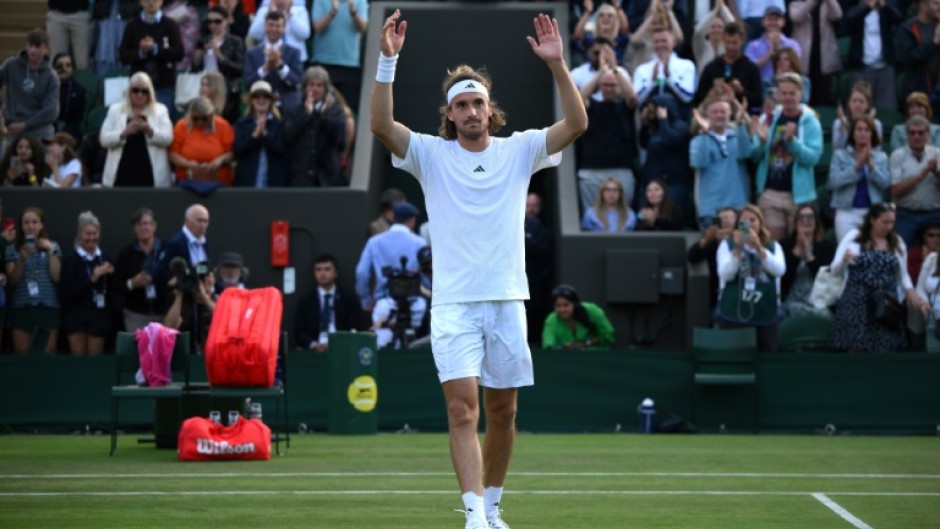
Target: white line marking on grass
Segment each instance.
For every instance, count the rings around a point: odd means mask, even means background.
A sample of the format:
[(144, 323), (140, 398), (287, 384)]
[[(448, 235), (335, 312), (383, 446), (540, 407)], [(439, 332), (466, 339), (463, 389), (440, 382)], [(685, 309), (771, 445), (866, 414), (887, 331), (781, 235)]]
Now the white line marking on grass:
[[(228, 490), (208, 491), (204, 490), (188, 491), (99, 491), (35, 492), (1, 492), (0, 497), (14, 497), (117, 496), (135, 497), (146, 496), (230, 496), (253, 495), (316, 495), (325, 496), (348, 495), (434, 495), (453, 494), (453, 490), (446, 490)], [(642, 496), (792, 496), (819, 495), (829, 500), (824, 494), (801, 491), (750, 491), (640, 490), (516, 490), (504, 492), (513, 495), (529, 495)], [(889, 496), (940, 497), (940, 493), (924, 492), (829, 492), (830, 495), (857, 496)]]
[(873, 528), (833, 501), (825, 494), (821, 493), (813, 493), (812, 496), (824, 505), (854, 526), (859, 529), (873, 529)]
[[(267, 477), (277, 478), (296, 477), (361, 477), (365, 478), (382, 477), (453, 477), (453, 472), (286, 472), (282, 473), (272, 472), (270, 473), (151, 473), (129, 474), (0, 474), (0, 479), (106, 479), (167, 478), (196, 477), (202, 478)], [(763, 479), (772, 478), (795, 479), (922, 479), (931, 480), (940, 479), (940, 474), (841, 474), (737, 473), (715, 472), (512, 472), (512, 476), (545, 477), (651, 477), (730, 478), (754, 478)]]

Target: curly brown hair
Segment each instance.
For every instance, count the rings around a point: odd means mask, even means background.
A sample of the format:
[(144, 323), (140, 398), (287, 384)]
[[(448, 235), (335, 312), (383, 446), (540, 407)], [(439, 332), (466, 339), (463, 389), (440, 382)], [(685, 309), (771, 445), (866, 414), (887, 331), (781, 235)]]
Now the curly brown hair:
[[(492, 81), (485, 70), (477, 70), (463, 63), (452, 70), (448, 70), (442, 85), (442, 90), (445, 97), (449, 89), (458, 82), (469, 79), (479, 82), (486, 88), (488, 92), (492, 94)], [(500, 128), (506, 124), (505, 113), (498, 105), (495, 100), (489, 99), (488, 105), (490, 112), (488, 123), (488, 134), (495, 134)], [(450, 103), (446, 103), (439, 108), (441, 119), (441, 124), (438, 131), (439, 135), (448, 140), (453, 140), (457, 138), (456, 126), (447, 116), (447, 111)]]

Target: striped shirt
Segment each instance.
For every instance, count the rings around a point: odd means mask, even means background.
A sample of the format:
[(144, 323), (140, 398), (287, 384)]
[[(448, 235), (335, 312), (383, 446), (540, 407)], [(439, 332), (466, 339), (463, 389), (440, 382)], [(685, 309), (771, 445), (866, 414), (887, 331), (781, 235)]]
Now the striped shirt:
[[(38, 251), (25, 260), (21, 278), (15, 286), (12, 298), (12, 303), (8, 305), (14, 309), (33, 306), (44, 306), (54, 308), (59, 308), (59, 301), (55, 286), (49, 274), (49, 251)], [(7, 245), (5, 258), (6, 262), (15, 262), (19, 257), (19, 252), (14, 245)], [(39, 291), (37, 296), (30, 296), (29, 283), (33, 281), (37, 283)], [(53, 242), (53, 253), (61, 258), (61, 251), (57, 243)]]

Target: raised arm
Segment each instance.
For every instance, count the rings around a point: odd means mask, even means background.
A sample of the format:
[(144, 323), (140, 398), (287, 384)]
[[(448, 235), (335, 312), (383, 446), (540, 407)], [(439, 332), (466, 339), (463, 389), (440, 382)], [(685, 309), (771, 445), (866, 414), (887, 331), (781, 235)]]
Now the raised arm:
[(399, 158), (405, 158), (410, 140), (411, 131), (404, 125), (395, 121), (393, 117), (393, 99), (392, 86), (397, 59), (404, 42), (407, 22), (403, 21), (397, 24), (401, 15), (400, 10), (396, 10), (384, 23), (380, 45), (380, 53), (378, 70), (373, 88), (371, 115), (371, 131), (387, 149)]
[(563, 118), (548, 128), (546, 139), (546, 146), (548, 154), (554, 154), (559, 152), (571, 143), (586, 130), (588, 123), (586, 111), (580, 94), (571, 76), (564, 59), (563, 43), (559, 32), (557, 19), (553, 19), (543, 13), (534, 19), (536, 38), (526, 36), (534, 53), (547, 64), (557, 85), (562, 106)]

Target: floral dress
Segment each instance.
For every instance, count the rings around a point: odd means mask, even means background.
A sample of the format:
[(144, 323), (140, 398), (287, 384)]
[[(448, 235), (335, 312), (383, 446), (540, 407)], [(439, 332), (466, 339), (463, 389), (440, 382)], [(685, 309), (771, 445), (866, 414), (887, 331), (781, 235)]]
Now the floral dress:
[(849, 266), (849, 273), (843, 293), (836, 306), (830, 341), (830, 346), (835, 350), (875, 352), (873, 351), (896, 351), (906, 348), (907, 342), (904, 328), (892, 329), (872, 321), (871, 313), (874, 297), (878, 295), (882, 288), (889, 292), (895, 292), (897, 287), (898, 258), (893, 251), (864, 249)]

